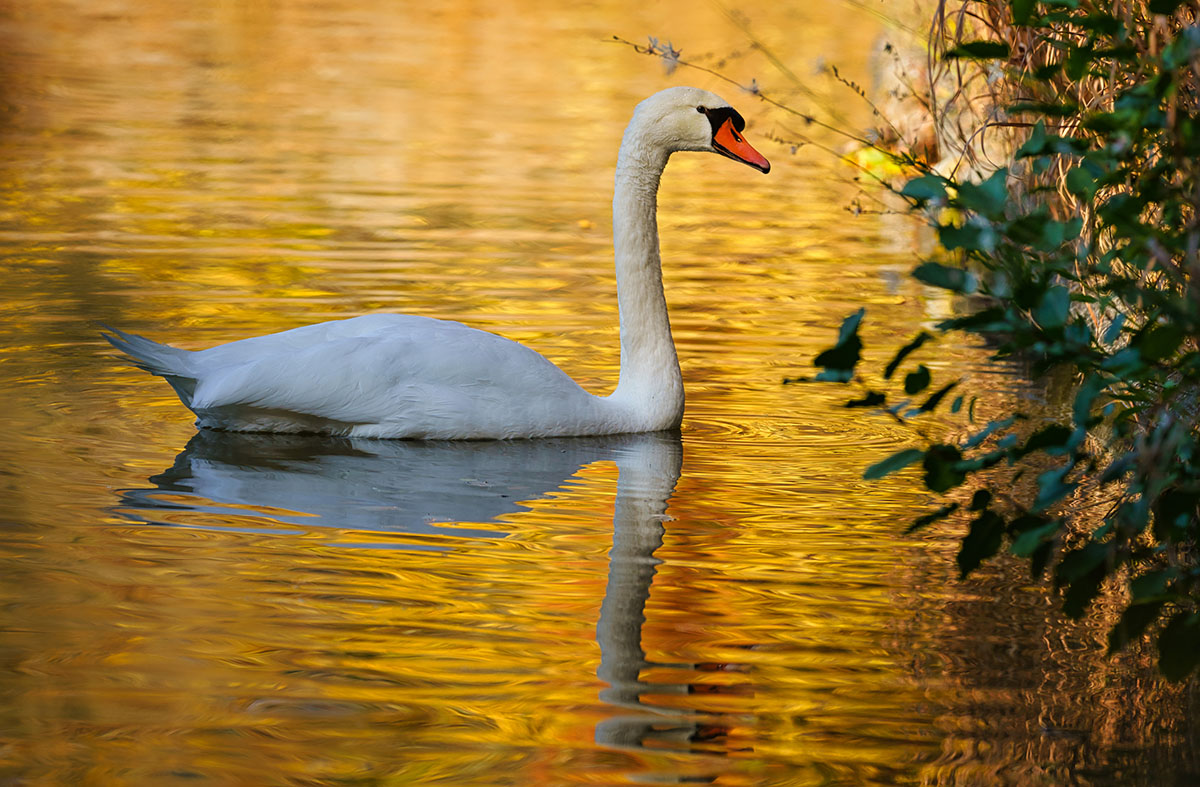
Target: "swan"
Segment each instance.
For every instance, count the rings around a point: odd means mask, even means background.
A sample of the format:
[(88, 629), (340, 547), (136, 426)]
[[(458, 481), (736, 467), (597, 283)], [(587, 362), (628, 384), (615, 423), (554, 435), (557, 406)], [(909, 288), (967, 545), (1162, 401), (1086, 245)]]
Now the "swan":
[(197, 418), (196, 427), (247, 432), (316, 433), (354, 437), (413, 439), (498, 439), (638, 433), (677, 428), (683, 419), (684, 391), (663, 291), (655, 203), (661, 175), (671, 154), (678, 151), (715, 152), (767, 173), (771, 164), (743, 138), (744, 118), (718, 95), (697, 88), (673, 86), (639, 102), (623, 137), (616, 162), (613, 227), (621, 347), (619, 380), (615, 391), (604, 398), (587, 392), (543, 356), (511, 340), (455, 322), (410, 315), (374, 314), (316, 324), (191, 352), (106, 326), (104, 338), (142, 369), (164, 378)]

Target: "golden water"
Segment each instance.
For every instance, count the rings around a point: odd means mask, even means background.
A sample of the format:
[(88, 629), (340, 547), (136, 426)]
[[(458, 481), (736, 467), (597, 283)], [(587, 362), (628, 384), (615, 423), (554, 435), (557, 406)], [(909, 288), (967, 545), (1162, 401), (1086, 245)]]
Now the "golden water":
[[(868, 485), (862, 467), (919, 438), (909, 427), (838, 408), (844, 391), (780, 383), (810, 366), (847, 312), (868, 305), (868, 355), (879, 360), (952, 306), (906, 277), (921, 238), (905, 219), (847, 211), (859, 188), (831, 154), (767, 141), (812, 129), (703, 73), (663, 69), (608, 38), (659, 36), (806, 109), (837, 106), (849, 125), (871, 119), (819, 66), (831, 62), (867, 86), (866, 53), (889, 25), (852, 3), (748, 4), (745, 21), (707, 4), (587, 2), (553, 11), (537, 3), (302, 1), (41, 0), (0, 4), (0, 397), (4, 411), (0, 457), (0, 779), (16, 784), (345, 784), (550, 785), (693, 781), (753, 785), (1167, 783), (1197, 770), (1195, 737), (1180, 720), (1189, 696), (1161, 685), (1141, 653), (1108, 662), (1097, 654), (1104, 627), (1065, 624), (1048, 594), (1002, 562), (966, 584), (953, 578), (954, 525), (920, 538), (900, 536), (913, 508), (929, 502), (914, 475)], [(618, 351), (608, 218), (615, 147), (634, 102), (663, 87), (687, 82), (719, 91), (747, 115), (749, 137), (775, 164), (768, 178), (718, 157), (676, 156), (659, 196), (666, 286), (689, 399), (682, 435), (458, 445), (199, 435), (166, 384), (124, 364), (97, 336), (98, 321), (192, 348), (331, 318), (387, 309), (456, 319), (529, 343), (597, 393), (615, 385)], [(988, 366), (983, 351), (948, 340), (922, 360), (994, 401), (1035, 393), (1013, 373)], [(803, 83), (803, 92), (747, 38), (747, 30)]]

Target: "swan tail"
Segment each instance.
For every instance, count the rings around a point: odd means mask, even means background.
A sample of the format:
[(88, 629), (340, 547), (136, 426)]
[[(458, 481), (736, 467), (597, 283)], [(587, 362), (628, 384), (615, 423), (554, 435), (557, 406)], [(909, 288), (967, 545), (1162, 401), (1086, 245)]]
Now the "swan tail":
[(131, 358), (135, 366), (152, 374), (163, 377), (172, 387), (185, 405), (190, 408), (196, 385), (196, 379), (189, 370), (187, 360), (190, 352), (153, 341), (138, 335), (126, 332), (105, 324), (100, 324), (102, 328), (112, 333), (101, 333), (101, 336), (115, 348)]

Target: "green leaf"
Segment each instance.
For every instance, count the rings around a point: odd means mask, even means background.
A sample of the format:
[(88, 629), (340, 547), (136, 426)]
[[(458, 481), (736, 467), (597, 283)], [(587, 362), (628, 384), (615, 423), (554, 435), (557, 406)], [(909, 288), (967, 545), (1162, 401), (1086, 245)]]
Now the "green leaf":
[(982, 41), (963, 42), (945, 54), (946, 59), (962, 58), (967, 59), (1005, 59), (1009, 57), (1010, 47), (1002, 42)]
[(1163, 607), (1163, 601), (1144, 603), (1135, 603), (1125, 609), (1119, 621), (1109, 632), (1107, 652), (1110, 656), (1122, 649), (1130, 642), (1140, 638), (1144, 633), (1147, 627), (1157, 619)]
[(997, 233), (988, 221), (977, 216), (973, 216), (960, 226), (950, 225), (943, 225), (938, 227), (939, 242), (949, 251), (961, 248), (971, 251), (976, 251), (988, 253), (994, 251), (997, 241)]
[(1200, 661), (1200, 613), (1181, 611), (1175, 614), (1160, 633), (1158, 640), (1160, 670), (1169, 680), (1178, 681), (1188, 676)]
[(890, 379), (894, 372), (907, 356), (919, 348), (927, 341), (932, 338), (932, 335), (925, 331), (921, 331), (915, 338), (899, 350), (892, 360), (885, 368), (883, 376), (885, 380)]
[(1034, 315), (1039, 325), (1048, 330), (1058, 329), (1064, 326), (1069, 316), (1070, 300), (1070, 292), (1065, 286), (1056, 285), (1047, 289), (1043, 295), (1038, 306), (1035, 310)]
[(1036, 4), (1036, 0), (1012, 0), (1012, 11), (1013, 23), (1016, 25), (1027, 25), (1031, 17)]
[(919, 412), (929, 412), (935, 409), (949, 392), (955, 388), (959, 383), (959, 381), (954, 381), (942, 387), (929, 396), (923, 404), (918, 408)]
[(959, 503), (951, 503), (924, 515), (918, 518), (905, 530), (905, 535), (910, 534), (935, 522), (948, 516), (959, 508)]
[(1008, 106), (1007, 111), (1011, 114), (1031, 113), (1045, 115), (1051, 117), (1070, 117), (1076, 115), (1079, 111), (1079, 106), (1072, 102), (1060, 104), (1049, 102), (1027, 101), (1018, 101)]
[(1008, 198), (1007, 185), (1008, 169), (1002, 168), (993, 173), (988, 179), (978, 184), (967, 182), (961, 183), (958, 188), (957, 203), (963, 207), (991, 217), (997, 217), (1002, 215)]
[(1077, 391), (1073, 406), (1073, 417), (1075, 425), (1086, 427), (1090, 420), (1091, 408), (1100, 392), (1105, 388), (1104, 380), (1095, 374), (1086, 377)]
[(1065, 180), (1065, 184), (1068, 192), (1087, 201), (1091, 200), (1097, 189), (1097, 185), (1094, 175), (1082, 166), (1077, 166), (1068, 171)]
[(1133, 579), (1129, 586), (1132, 599), (1134, 603), (1142, 603), (1153, 600), (1166, 594), (1169, 583), (1179, 576), (1179, 570), (1175, 568), (1165, 568), (1155, 571), (1149, 572)]
[(1104, 579), (1108, 574), (1105, 566), (1101, 565), (1094, 568), (1069, 584), (1064, 596), (1063, 612), (1074, 620), (1082, 617), (1091, 601), (1095, 599), (1099, 593)]
[[(1175, 38), (1164, 50), (1162, 56), (1163, 64), (1169, 69), (1174, 69), (1188, 64), (1200, 46), (1200, 32), (1194, 25), (1182, 29)], [(1155, 6), (1153, 1), (1151, 7)]]
[(1053, 542), (1048, 541), (1037, 547), (1030, 556), (1030, 577), (1035, 580), (1040, 580), (1044, 573), (1053, 551)]
[(1184, 0), (1150, 0), (1148, 7), (1151, 13), (1167, 15), (1172, 14)]
[(1018, 453), (1020, 457), (1039, 450), (1045, 450), (1049, 453), (1056, 453), (1048, 449), (1064, 448), (1075, 430), (1060, 424), (1051, 424), (1040, 429), (1032, 435)]
[(925, 484), (931, 491), (942, 493), (963, 483), (966, 479), (966, 475), (958, 466), (962, 458), (960, 451), (953, 445), (937, 444), (930, 447), (924, 454), (923, 465), (925, 472)]
[(957, 559), (961, 577), (964, 578), (986, 559), (996, 554), (1000, 548), (1004, 532), (1005, 520), (994, 511), (988, 510), (971, 522), (968, 533), (963, 539)]
[(847, 408), (864, 408), (879, 407), (886, 403), (887, 399), (886, 395), (872, 390), (867, 392), (862, 398), (849, 401), (843, 406)]
[(904, 387), (905, 393), (911, 395), (917, 393), (927, 387), (931, 381), (931, 375), (929, 369), (922, 364), (918, 366), (916, 370), (906, 375), (904, 383)]
[(1018, 557), (1029, 557), (1040, 547), (1050, 541), (1062, 527), (1062, 523), (1056, 519), (1045, 524), (1025, 531), (1015, 538), (1009, 550)]
[(1038, 475), (1037, 482), (1039, 490), (1033, 506), (1033, 511), (1041, 511), (1061, 500), (1076, 489), (1079, 484), (1063, 482), (1063, 477), (1071, 470), (1071, 465), (1068, 465), (1046, 471)]
[(969, 294), (975, 290), (976, 282), (974, 275), (960, 268), (947, 266), (940, 263), (930, 261), (920, 264), (912, 273), (913, 277), (925, 284), (965, 294)]
[(1102, 342), (1107, 345), (1113, 343), (1120, 334), (1126, 320), (1126, 315), (1123, 313), (1118, 313), (1113, 319), (1103, 335)]
[(904, 186), (900, 191), (900, 195), (917, 200), (918, 204), (923, 204), (930, 201), (943, 200), (946, 196), (946, 184), (945, 179), (939, 176), (930, 174), (911, 179)]
[(1171, 486), (1162, 491), (1154, 502), (1154, 535), (1164, 542), (1176, 541), (1190, 530), (1194, 530), (1200, 520), (1200, 490), (1178, 486)]
[(1110, 549), (1108, 545), (1095, 541), (1090, 541), (1083, 546), (1065, 553), (1057, 566), (1055, 581), (1056, 587), (1061, 587), (1082, 577), (1097, 567), (1104, 567), (1109, 559)]
[(1087, 46), (1073, 46), (1068, 50), (1064, 66), (1065, 74), (1072, 80), (1077, 81), (1083, 78), (1088, 72), (1088, 67), (1094, 56), (1092, 48)]
[(986, 424), (984, 429), (981, 430), (968, 438), (964, 444), (964, 448), (971, 449), (980, 445), (995, 432), (1005, 429), (1012, 425), (1016, 420), (1016, 416), (1011, 416), (1006, 418), (994, 420)]
[(1145, 361), (1156, 362), (1167, 358), (1175, 353), (1185, 337), (1185, 330), (1179, 325), (1173, 322), (1153, 326), (1143, 332), (1132, 341), (1131, 345), (1137, 347)]
[(825, 371), (817, 375), (818, 380), (838, 381), (845, 382), (852, 378), (854, 369), (861, 357), (862, 343), (857, 333), (859, 325), (865, 313), (865, 309), (861, 308), (845, 319), (840, 328), (838, 340), (835, 346), (820, 353), (814, 360), (814, 365), (824, 367)]
[(869, 467), (864, 471), (863, 478), (867, 480), (874, 480), (882, 478), (903, 468), (923, 458), (926, 453), (919, 449), (905, 449)]

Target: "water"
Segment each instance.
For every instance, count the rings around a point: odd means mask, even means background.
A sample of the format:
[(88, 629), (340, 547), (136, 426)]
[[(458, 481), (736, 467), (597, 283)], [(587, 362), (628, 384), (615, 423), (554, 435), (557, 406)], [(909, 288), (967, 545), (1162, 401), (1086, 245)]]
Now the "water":
[[(1, 134), (0, 398), (4, 403), (0, 604), (0, 775), (14, 784), (393, 784), (526, 785), (709, 782), (724, 784), (1183, 784), (1196, 777), (1195, 689), (1162, 685), (1146, 652), (1103, 659), (1104, 625), (1063, 622), (1049, 593), (1003, 561), (965, 584), (954, 579), (955, 524), (913, 538), (900, 535), (914, 507), (929, 502), (913, 475), (868, 485), (861, 468), (920, 437), (911, 428), (839, 409), (843, 391), (779, 384), (808, 367), (847, 312), (866, 304), (868, 356), (878, 361), (953, 306), (905, 277), (923, 238), (905, 219), (847, 212), (859, 188), (832, 155), (768, 141), (805, 130), (736, 89), (695, 71), (672, 74), (607, 38), (657, 35), (807, 108), (814, 102), (764, 57), (719, 5), (587, 3), (552, 13), (527, 2), (497, 10), (445, 0), (406, 10), (384, 2), (171, 3), (160, 0), (47, 1), (0, 8)], [(667, 291), (689, 399), (682, 434), (464, 445), (200, 434), (164, 383), (123, 364), (97, 335), (99, 321), (193, 348), (324, 319), (390, 310), (459, 319), (530, 344), (598, 393), (615, 385), (618, 353), (608, 217), (615, 146), (634, 102), (680, 82), (717, 90), (740, 108), (774, 169), (767, 178), (716, 157), (676, 156), (659, 197)], [(850, 124), (870, 121), (818, 67), (834, 61), (851, 79), (870, 84), (865, 54), (889, 25), (850, 4), (743, 7), (750, 30), (815, 96), (841, 108)], [(970, 345), (949, 339), (921, 359), (943, 375), (962, 374), (987, 408), (1038, 391)]]

